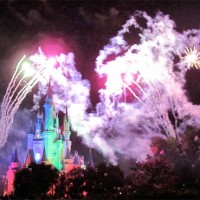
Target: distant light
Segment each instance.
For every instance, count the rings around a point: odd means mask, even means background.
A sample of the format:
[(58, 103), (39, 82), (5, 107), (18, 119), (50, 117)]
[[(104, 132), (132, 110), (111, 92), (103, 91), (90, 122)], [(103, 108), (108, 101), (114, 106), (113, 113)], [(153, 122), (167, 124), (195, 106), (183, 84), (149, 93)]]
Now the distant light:
[(88, 192), (87, 194), (87, 191), (83, 191), (82, 193), (84, 197), (87, 196)]
[(35, 159), (37, 163), (40, 159), (41, 158), (40, 153), (36, 153), (35, 155)]

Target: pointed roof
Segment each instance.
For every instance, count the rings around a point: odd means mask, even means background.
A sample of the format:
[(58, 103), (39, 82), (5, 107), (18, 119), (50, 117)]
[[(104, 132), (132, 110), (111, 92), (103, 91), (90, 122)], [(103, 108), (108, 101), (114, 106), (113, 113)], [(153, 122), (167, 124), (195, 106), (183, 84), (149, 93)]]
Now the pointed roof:
[(65, 159), (70, 159), (71, 157), (70, 153), (70, 149), (68, 148), (67, 147), (66, 152)]
[(19, 162), (17, 150), (16, 148), (12, 155), (11, 162)]
[(64, 128), (63, 126), (64, 129), (64, 132), (66, 132), (70, 130), (70, 122), (66, 113), (64, 116), (64, 122), (63, 120), (64, 124)]
[(46, 98), (45, 101), (46, 99), (46, 103), (50, 103), (52, 99), (52, 91), (50, 81), (49, 79), (48, 89), (47, 90)]
[(46, 153), (45, 146), (44, 148), (42, 157), (41, 162), (48, 162), (48, 159)]
[(49, 80), (48, 88), (47, 92), (47, 96), (51, 98), (52, 98), (52, 91), (51, 84), (51, 80)]
[(94, 165), (93, 159), (92, 155), (91, 148), (89, 148), (89, 152), (88, 163), (86, 164), (90, 167), (93, 167)]
[(35, 161), (33, 149), (29, 149), (27, 153), (26, 159), (25, 160), (25, 164), (24, 162), (25, 166), (26, 166), (32, 163), (35, 163)]
[(79, 163), (79, 161), (78, 152), (75, 152), (73, 163), (73, 164), (78, 165)]
[(70, 129), (70, 123), (69, 118), (68, 120), (65, 114), (64, 121), (64, 125), (63, 134), (65, 135), (65, 139), (66, 141), (70, 141), (71, 132)]

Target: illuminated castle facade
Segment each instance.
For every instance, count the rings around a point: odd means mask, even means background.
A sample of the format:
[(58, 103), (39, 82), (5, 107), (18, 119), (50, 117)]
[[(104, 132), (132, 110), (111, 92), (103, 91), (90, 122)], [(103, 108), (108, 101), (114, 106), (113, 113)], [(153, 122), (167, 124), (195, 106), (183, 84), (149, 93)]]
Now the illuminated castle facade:
[[(60, 126), (58, 115), (55, 111), (53, 105), (51, 94), (49, 89), (46, 97), (44, 107), (44, 113), (37, 113), (37, 119), (35, 129), (31, 128), (31, 130), (28, 134), (27, 148), (27, 155), (23, 166), (21, 167), (25, 167), (33, 162), (38, 163), (45, 162), (50, 163), (56, 167), (60, 171), (68, 172), (74, 168), (80, 167), (85, 168), (84, 158), (83, 156), (79, 156), (76, 150), (73, 156), (71, 153), (71, 147), (72, 143), (70, 140), (71, 131), (70, 130), (70, 124), (68, 120), (66, 114), (63, 118), (63, 125)], [(7, 194), (11, 194), (13, 190), (14, 175), (16, 171), (20, 169), (20, 165), (17, 153), (17, 150), (13, 154), (11, 162), (9, 168), (7, 172)], [(88, 165), (93, 166), (93, 161), (90, 149), (89, 154)]]

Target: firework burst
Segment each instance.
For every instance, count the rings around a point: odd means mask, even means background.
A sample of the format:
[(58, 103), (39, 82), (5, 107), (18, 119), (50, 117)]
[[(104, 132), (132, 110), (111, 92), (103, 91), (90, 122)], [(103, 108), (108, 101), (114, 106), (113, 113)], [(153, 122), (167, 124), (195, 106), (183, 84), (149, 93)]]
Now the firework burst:
[(183, 57), (184, 61), (190, 69), (191, 67), (200, 68), (200, 52), (196, 49), (195, 45), (193, 48), (185, 48), (187, 49), (183, 52), (185, 52), (185, 56)]

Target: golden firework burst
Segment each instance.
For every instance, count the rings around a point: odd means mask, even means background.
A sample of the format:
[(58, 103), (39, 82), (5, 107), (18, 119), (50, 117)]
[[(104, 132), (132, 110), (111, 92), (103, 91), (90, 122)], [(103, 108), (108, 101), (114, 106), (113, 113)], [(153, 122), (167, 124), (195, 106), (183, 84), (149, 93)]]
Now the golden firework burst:
[(196, 49), (195, 45), (193, 48), (186, 48), (186, 50), (184, 50), (185, 54), (184, 58), (183, 56), (184, 61), (190, 69), (192, 67), (200, 68), (200, 52)]

